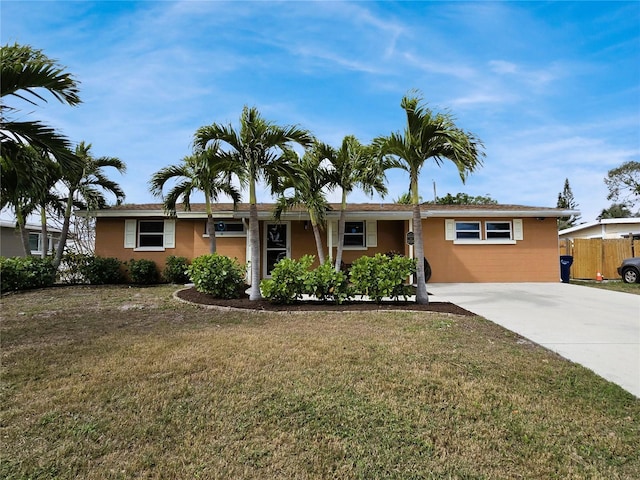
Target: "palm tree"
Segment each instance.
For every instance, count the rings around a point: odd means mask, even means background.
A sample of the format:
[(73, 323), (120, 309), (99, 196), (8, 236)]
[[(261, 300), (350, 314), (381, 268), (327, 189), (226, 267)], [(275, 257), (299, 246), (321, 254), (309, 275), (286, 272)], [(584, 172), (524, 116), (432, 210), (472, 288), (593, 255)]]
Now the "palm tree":
[(468, 174), (473, 172), (481, 165), (484, 155), (482, 142), (473, 134), (457, 127), (451, 114), (447, 113), (435, 113), (420, 104), (421, 98), (414, 96), (404, 96), (400, 105), (406, 111), (407, 123), (404, 132), (393, 133), (387, 137), (380, 137), (374, 141), (381, 153), (397, 159), (400, 167), (409, 173), (411, 194), (413, 209), (413, 224), (415, 243), (414, 250), (417, 263), (416, 279), (417, 283), (416, 302), (424, 304), (428, 303), (428, 295), (426, 290), (424, 264), (424, 249), (420, 208), (418, 183), (420, 172), (425, 162), (430, 159), (438, 166), (443, 166), (445, 159), (453, 162), (457, 168), (461, 178), (464, 183)]
[(36, 192), (32, 199), (34, 205), (39, 209), (40, 217), (42, 246), (41, 247), (41, 258), (45, 258), (49, 254), (48, 231), (48, 220), (47, 211), (50, 207), (57, 215), (61, 215), (64, 210), (62, 206), (60, 197), (56, 194), (55, 185), (61, 178), (61, 172), (59, 164), (50, 160), (49, 156), (44, 156), (43, 161), (44, 164), (43, 179), (45, 187)]
[(116, 198), (116, 202), (120, 203), (124, 200), (125, 194), (119, 185), (108, 178), (102, 170), (107, 167), (115, 168), (119, 173), (125, 173), (126, 165), (119, 159), (115, 157), (104, 157), (94, 158), (91, 153), (91, 144), (87, 144), (83, 141), (76, 146), (74, 154), (82, 164), (82, 170), (63, 171), (61, 181), (66, 186), (67, 190), (63, 223), (60, 238), (53, 263), (54, 267), (58, 268), (62, 259), (69, 230), (70, 221), (74, 205), (81, 205), (88, 210), (103, 208), (107, 203), (104, 192), (112, 193)]
[[(326, 213), (330, 208), (323, 190), (330, 184), (329, 170), (321, 166), (321, 158), (311, 152), (307, 151), (302, 158), (298, 160), (296, 174), (284, 179), (280, 187), (280, 193), (273, 216), (279, 220), (283, 212), (295, 207), (305, 206), (308, 211), (317, 249), (318, 258), (321, 265), (325, 262), (324, 248), (320, 231), (326, 223)], [(290, 196), (286, 196), (284, 192), (290, 189), (294, 191)]]
[(80, 169), (79, 163), (71, 151), (69, 141), (50, 127), (38, 121), (17, 121), (6, 118), (6, 112), (16, 113), (17, 109), (4, 104), (5, 96), (12, 96), (37, 107), (38, 101), (47, 102), (39, 90), (44, 90), (62, 103), (72, 106), (80, 104), (78, 82), (54, 60), (50, 59), (41, 51), (26, 45), (7, 45), (0, 47), (0, 54), (2, 58), (0, 78), (0, 96), (3, 100), (0, 104), (0, 141), (2, 148), (2, 155), (7, 167), (11, 166), (22, 176), (28, 175), (28, 166), (20, 161), (25, 159), (19, 155), (19, 148), (24, 145), (31, 145), (52, 156), (61, 166), (63, 170)]
[(341, 267), (344, 242), (344, 234), (345, 230), (347, 197), (355, 188), (359, 188), (369, 195), (373, 195), (374, 190), (383, 196), (388, 192), (385, 183), (385, 169), (391, 166), (387, 159), (374, 155), (373, 148), (362, 145), (354, 136), (345, 136), (340, 148), (336, 149), (324, 143), (318, 143), (316, 147), (318, 157), (331, 163), (330, 181), (332, 185), (341, 189), (341, 206), (338, 229), (338, 243), (335, 262), (335, 268), (338, 272)]
[(150, 190), (154, 195), (162, 197), (165, 184), (171, 179), (180, 179), (178, 183), (170, 190), (164, 198), (164, 208), (173, 214), (175, 213), (177, 201), (181, 198), (185, 211), (191, 211), (190, 198), (195, 189), (204, 193), (207, 216), (207, 229), (209, 236), (209, 249), (212, 254), (216, 252), (216, 235), (212, 209), (212, 201), (217, 201), (220, 194), (225, 194), (231, 197), (235, 206), (240, 200), (240, 193), (231, 183), (231, 172), (225, 169), (228, 163), (224, 164), (224, 158), (220, 155), (219, 144), (215, 142), (207, 148), (196, 152), (192, 155), (184, 157), (181, 164), (164, 167), (154, 174), (150, 182)]
[[(29, 233), (26, 227), (26, 219), (40, 208), (42, 227), (42, 238), (47, 239), (47, 220), (45, 210), (47, 206), (54, 204), (56, 199), (52, 191), (53, 187), (60, 177), (59, 164), (51, 160), (49, 156), (38, 149), (29, 146), (21, 145), (16, 152), (16, 157), (26, 168), (27, 176), (23, 175), (14, 168), (15, 164), (7, 161), (4, 155), (0, 161), (2, 173), (0, 204), (0, 209), (10, 206), (13, 210), (20, 233), (25, 255), (30, 257), (31, 251), (29, 244)], [(42, 257), (46, 256), (47, 250), (42, 248)]]
[[(402, 205), (412, 205), (412, 196), (410, 191), (408, 192), (402, 193), (399, 197), (394, 200), (394, 203)], [(422, 198), (421, 195), (419, 198), (419, 202), (422, 203)]]
[(240, 117), (240, 127), (237, 132), (231, 125), (214, 124), (202, 127), (195, 134), (195, 147), (203, 149), (212, 142), (220, 142), (228, 147), (227, 156), (228, 160), (235, 163), (240, 173), (239, 178), (243, 184), (249, 183), (249, 227), (248, 240), (250, 247), (251, 283), (250, 300), (261, 299), (260, 284), (260, 248), (256, 190), (256, 183), (263, 180), (274, 189), (277, 185), (279, 178), (290, 176), (292, 171), (287, 160), (293, 142), (305, 147), (311, 145), (313, 138), (309, 132), (296, 126), (281, 127), (262, 118), (257, 109), (245, 106)]

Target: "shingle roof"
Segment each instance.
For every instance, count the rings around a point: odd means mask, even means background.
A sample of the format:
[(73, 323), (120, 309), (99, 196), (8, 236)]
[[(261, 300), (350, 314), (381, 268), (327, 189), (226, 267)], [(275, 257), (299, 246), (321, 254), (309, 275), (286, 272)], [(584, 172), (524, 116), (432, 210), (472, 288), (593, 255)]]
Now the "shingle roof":
[[(545, 207), (497, 204), (485, 205), (446, 205), (427, 203), (422, 203), (421, 208), (422, 217), (457, 216), (495, 216), (499, 217), (519, 215), (524, 216), (545, 216), (554, 217), (567, 216), (578, 213), (577, 211)], [(360, 213), (367, 216), (373, 216), (377, 214), (387, 217), (410, 218), (413, 206), (393, 203), (349, 203), (346, 208), (347, 212), (354, 213)], [(147, 216), (152, 214), (160, 216), (164, 215), (163, 204), (126, 204), (110, 207), (93, 213), (100, 217), (114, 217), (135, 216), (135, 212), (143, 213)], [(217, 203), (212, 205), (214, 213), (243, 217), (248, 215), (249, 203), (238, 204), (235, 210), (232, 203)], [(205, 203), (193, 203), (190, 212), (185, 212), (180, 205), (176, 212), (180, 217), (201, 216), (205, 211)], [(274, 203), (258, 203), (257, 208), (259, 213), (263, 216), (272, 212), (274, 208)], [(302, 207), (289, 210), (288, 215), (305, 214), (306, 210)], [(339, 212), (340, 204), (334, 203), (329, 205), (333, 212)]]

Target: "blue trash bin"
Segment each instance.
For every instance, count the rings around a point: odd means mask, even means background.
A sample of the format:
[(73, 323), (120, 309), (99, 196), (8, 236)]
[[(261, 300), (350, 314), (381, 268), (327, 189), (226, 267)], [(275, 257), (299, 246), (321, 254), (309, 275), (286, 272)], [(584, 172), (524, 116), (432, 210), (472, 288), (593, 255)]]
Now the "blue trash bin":
[(570, 268), (573, 262), (573, 257), (569, 255), (561, 255), (560, 258), (560, 263), (561, 279), (562, 283), (570, 283)]

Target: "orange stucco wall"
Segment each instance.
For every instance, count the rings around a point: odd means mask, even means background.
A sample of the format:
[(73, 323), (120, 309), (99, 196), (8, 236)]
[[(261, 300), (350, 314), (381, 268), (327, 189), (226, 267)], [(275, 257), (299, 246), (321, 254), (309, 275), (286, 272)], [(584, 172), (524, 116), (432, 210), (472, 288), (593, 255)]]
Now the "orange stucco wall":
[[(316, 243), (312, 227), (309, 222), (307, 230), (305, 227), (305, 221), (291, 221), (291, 257), (297, 259), (306, 254), (314, 255), (316, 257), (312, 267), (315, 267), (319, 265)], [(325, 257), (327, 254), (326, 231), (321, 231), (321, 232)]]
[[(425, 254), (432, 268), (431, 282), (512, 282), (547, 281), (554, 282), (559, 280), (559, 258), (556, 219), (548, 218), (542, 221), (531, 218), (523, 218), (523, 240), (513, 245), (455, 245), (453, 241), (445, 240), (445, 220), (441, 218), (423, 219), (423, 229)], [(96, 255), (118, 258), (123, 261), (145, 258), (155, 261), (161, 270), (164, 266), (168, 255), (184, 256), (191, 259), (209, 252), (209, 239), (204, 236), (204, 219), (176, 219), (176, 247), (162, 252), (138, 251), (124, 248), (124, 218), (98, 218), (96, 226)], [(405, 241), (409, 223), (403, 220), (377, 221), (378, 247), (359, 250), (345, 250), (343, 256), (344, 263), (351, 263), (360, 256), (395, 251), (408, 255), (409, 251)], [(318, 255), (312, 229), (304, 229), (305, 221), (291, 221), (291, 258), (299, 258), (305, 254)], [(217, 253), (237, 258), (243, 265), (246, 261), (246, 237), (225, 237), (217, 236)], [(323, 231), (322, 237), (326, 253), (327, 233)], [(261, 243), (264, 222), (260, 222)], [(467, 220), (487, 220), (475, 218)]]
[[(377, 246), (368, 248), (358, 249), (349, 249), (347, 248), (343, 250), (343, 262), (348, 265), (358, 258), (364, 256), (372, 256), (378, 253), (394, 252), (405, 253), (405, 238), (407, 222), (402, 220), (381, 220), (377, 222)], [(335, 259), (337, 248), (333, 247), (333, 257)], [(323, 239), (326, 242), (326, 233)]]
[[(205, 220), (197, 219), (177, 219), (175, 225), (175, 248), (168, 248), (161, 252), (145, 251), (136, 251), (124, 248), (124, 234), (125, 220), (120, 218), (98, 218), (96, 225), (96, 255), (107, 257), (114, 257), (124, 261), (132, 259), (147, 259), (155, 261), (161, 270), (164, 266), (169, 255), (182, 256), (192, 259), (209, 252), (209, 238), (204, 236)], [(225, 237), (217, 236), (217, 250), (219, 254), (237, 258), (241, 264), (246, 262), (245, 237)]]
[[(553, 217), (541, 221), (531, 218), (523, 218), (523, 240), (513, 245), (456, 245), (451, 241), (445, 240), (444, 219), (440, 218), (423, 220), (423, 231), (425, 255), (432, 268), (431, 282), (557, 282), (560, 276), (556, 221)], [(466, 220), (462, 217), (455, 220)], [(477, 218), (467, 220), (478, 220)]]

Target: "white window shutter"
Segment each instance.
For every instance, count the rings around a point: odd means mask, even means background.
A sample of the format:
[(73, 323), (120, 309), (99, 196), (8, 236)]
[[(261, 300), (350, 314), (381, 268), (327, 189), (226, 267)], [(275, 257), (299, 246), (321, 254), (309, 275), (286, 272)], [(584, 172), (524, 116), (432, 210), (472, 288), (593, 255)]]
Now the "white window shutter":
[(125, 219), (124, 240), (124, 248), (136, 248), (136, 229), (137, 231), (136, 225), (137, 223), (135, 219)]
[(513, 219), (513, 230), (514, 240), (523, 240), (523, 223), (522, 219)]
[(450, 241), (456, 240), (455, 239), (455, 220), (453, 219), (445, 219), (445, 240)]
[(175, 248), (175, 220), (172, 219), (164, 221), (164, 248)]
[(366, 220), (366, 248), (373, 247), (377, 247), (377, 220)]
[(332, 220), (331, 225), (331, 242), (333, 247), (336, 247), (338, 244), (338, 222)]

